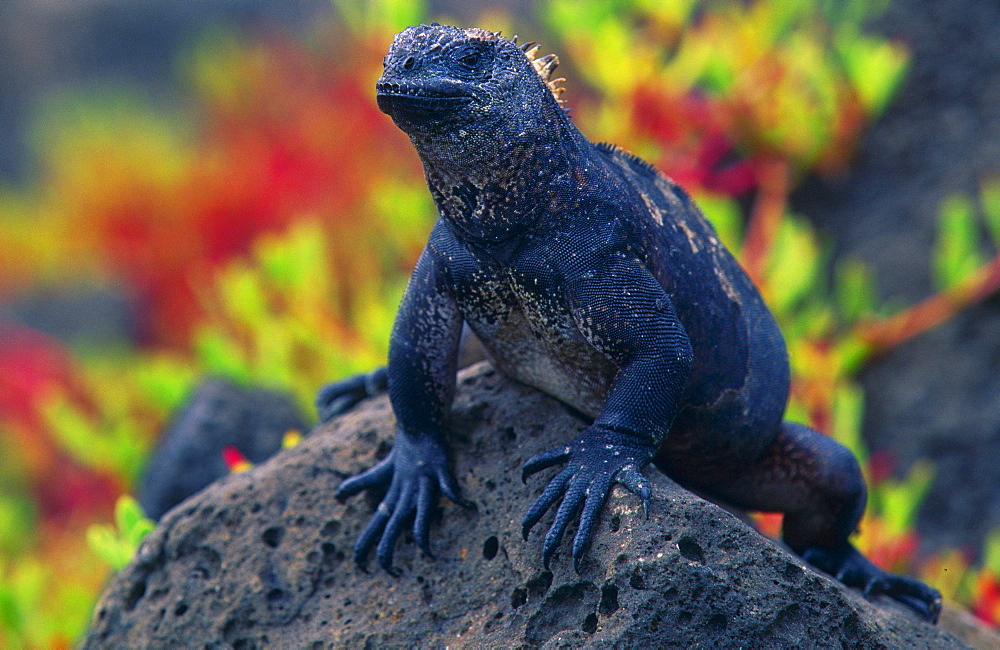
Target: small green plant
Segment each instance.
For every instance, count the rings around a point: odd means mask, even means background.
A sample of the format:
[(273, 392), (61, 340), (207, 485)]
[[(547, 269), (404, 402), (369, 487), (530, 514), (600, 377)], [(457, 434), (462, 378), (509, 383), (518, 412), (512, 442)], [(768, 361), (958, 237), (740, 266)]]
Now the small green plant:
[(137, 501), (129, 495), (123, 495), (118, 500), (115, 507), (115, 527), (108, 524), (92, 524), (87, 531), (87, 541), (92, 550), (116, 571), (120, 570), (130, 562), (142, 541), (155, 527), (155, 522), (146, 517)]

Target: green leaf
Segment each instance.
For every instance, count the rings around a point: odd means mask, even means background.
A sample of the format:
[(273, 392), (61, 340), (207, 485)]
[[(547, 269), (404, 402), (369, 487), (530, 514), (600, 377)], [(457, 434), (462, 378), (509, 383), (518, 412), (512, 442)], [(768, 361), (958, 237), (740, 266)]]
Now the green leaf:
[(202, 363), (206, 373), (223, 376), (243, 384), (250, 383), (252, 374), (245, 356), (242, 350), (237, 343), (216, 328), (209, 326), (204, 326), (195, 334), (195, 345), (198, 357)]
[(842, 374), (849, 376), (853, 376), (860, 371), (871, 355), (872, 349), (871, 345), (865, 342), (856, 336), (850, 335), (845, 335), (835, 341), (836, 351), (836, 356), (839, 362)]
[(697, 204), (701, 209), (715, 230), (720, 240), (735, 256), (742, 246), (743, 231), (743, 222), (740, 208), (736, 201), (730, 198), (720, 195), (705, 193), (699, 193), (696, 200)]
[(845, 260), (838, 264), (835, 271), (835, 299), (840, 320), (843, 325), (849, 325), (874, 312), (877, 303), (872, 272), (868, 265), (858, 260)]
[(104, 561), (117, 571), (127, 565), (130, 554), (127, 558), (121, 542), (111, 526), (104, 524), (94, 524), (89, 527), (86, 533), (88, 545)]
[(885, 481), (873, 490), (873, 503), (877, 503), (877, 508), (892, 534), (902, 534), (914, 528), (917, 512), (933, 480), (935, 473), (933, 463), (924, 459), (920, 459), (913, 463), (905, 479), (899, 481), (890, 479)]
[(940, 289), (950, 289), (962, 281), (982, 265), (983, 261), (979, 251), (978, 226), (973, 205), (967, 197), (955, 195), (945, 200), (941, 208), (939, 226), (939, 236), (933, 254), (935, 281)]
[(120, 531), (130, 531), (145, 517), (141, 507), (135, 499), (128, 495), (123, 495), (117, 500), (115, 508), (115, 517), (116, 523)]
[(846, 73), (858, 95), (864, 108), (869, 115), (876, 116), (882, 113), (896, 92), (906, 73), (908, 64), (908, 52), (902, 45), (865, 35), (855, 29), (842, 29), (836, 34), (835, 45)]
[(1000, 527), (991, 531), (987, 537), (984, 544), (983, 559), (983, 565), (989, 568), (998, 576), (1000, 576)]
[(808, 226), (796, 219), (784, 218), (780, 225), (769, 257), (767, 281), (772, 291), (772, 305), (776, 312), (787, 312), (802, 298), (817, 287), (820, 256), (820, 249), (813, 232)]
[(222, 273), (218, 286), (225, 311), (230, 316), (249, 326), (255, 326), (267, 318), (270, 312), (267, 297), (256, 275), (248, 268), (235, 264)]
[(120, 570), (130, 562), (142, 541), (155, 527), (155, 523), (146, 517), (141, 508), (134, 498), (128, 495), (122, 495), (117, 501), (115, 509), (116, 529), (106, 524), (93, 524), (87, 530), (87, 539), (89, 547), (116, 571)]
[(51, 396), (44, 400), (40, 409), (50, 430), (62, 448), (68, 452), (76, 460), (90, 467), (106, 467), (107, 447), (96, 424), (81, 410), (72, 404), (65, 396), (60, 394)]
[(861, 462), (868, 458), (867, 448), (861, 435), (864, 407), (864, 399), (862, 389), (857, 384), (844, 382), (836, 389), (833, 406), (833, 438), (848, 448)]

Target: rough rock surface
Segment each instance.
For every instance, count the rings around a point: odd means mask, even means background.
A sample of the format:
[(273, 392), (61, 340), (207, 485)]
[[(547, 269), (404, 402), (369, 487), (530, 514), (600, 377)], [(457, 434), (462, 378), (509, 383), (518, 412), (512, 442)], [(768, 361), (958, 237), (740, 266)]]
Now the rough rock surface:
[(532, 390), (511, 384), (484, 363), (462, 372), (453, 423), (454, 467), (465, 496), (478, 504), (472, 510), (445, 503), (440, 521), (431, 529), (435, 561), (422, 556), (411, 538), (400, 543), (395, 560), (403, 575), (394, 579), (380, 570), (363, 573), (351, 561), (351, 546), (378, 501), (360, 496), (342, 505), (332, 495), (341, 478), (368, 466), (387, 452), (394, 422), (386, 398), (375, 399), (313, 432), (305, 442), (247, 473), (225, 478), (169, 512), (143, 545), (134, 561), (116, 577), (99, 602), (85, 647), (298, 647), (415, 645), (576, 646), (581, 644), (670, 647), (962, 647), (956, 639), (887, 600), (874, 604), (816, 572), (724, 510), (694, 496), (652, 469), (647, 471), (655, 487), (650, 519), (644, 519), (638, 500), (618, 488), (612, 496), (599, 525), (599, 534), (580, 575), (574, 572), (564, 548), (555, 555), (551, 572), (541, 568), (539, 530), (522, 542), (519, 523), (523, 512), (547, 482), (540, 476), (520, 482), (520, 466), (527, 457), (579, 431), (583, 425), (557, 403)]

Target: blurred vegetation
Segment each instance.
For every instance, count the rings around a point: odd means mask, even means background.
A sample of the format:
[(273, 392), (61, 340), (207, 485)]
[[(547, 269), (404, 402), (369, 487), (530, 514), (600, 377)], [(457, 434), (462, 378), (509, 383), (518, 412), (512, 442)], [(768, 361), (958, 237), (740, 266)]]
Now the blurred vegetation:
[[(0, 645), (62, 647), (79, 638), (108, 571), (122, 567), (151, 526), (128, 495), (167, 416), (206, 373), (289, 391), (309, 413), (313, 395), (323, 381), (383, 364), (395, 305), (436, 213), (409, 142), (375, 107), (373, 84), (392, 33), (427, 18), (419, 1), (334, 2), (341, 18), (302, 37), (209, 31), (177, 64), (188, 111), (169, 111), (146, 102), (129, 86), (56, 97), (34, 126), (39, 175), (25, 187), (0, 189), (0, 301), (56, 287), (107, 287), (128, 293), (138, 306), (137, 340), (106, 347), (72, 346), (20, 325), (0, 330), (0, 533)], [(538, 4), (547, 44), (570, 70), (567, 96), (577, 123), (591, 139), (614, 141), (652, 161), (688, 188), (757, 282), (788, 337), (793, 369), (791, 415), (835, 436), (859, 454), (873, 489), (857, 543), (878, 565), (921, 576), (995, 626), (1000, 622), (1000, 533), (991, 538), (977, 566), (959, 549), (919, 559), (913, 518), (935, 470), (919, 462), (901, 476), (885, 456), (869, 456), (860, 435), (864, 399), (854, 377), (865, 362), (997, 290), (1000, 262), (988, 254), (1000, 247), (1000, 182), (985, 183), (979, 197), (952, 196), (941, 208), (941, 234), (932, 261), (941, 292), (912, 307), (894, 311), (879, 303), (866, 266), (842, 260), (829, 280), (830, 248), (787, 204), (788, 195), (806, 175), (836, 174), (849, 165), (861, 132), (884, 110), (907, 71), (906, 48), (863, 31), (862, 24), (886, 2), (779, 0), (744, 2), (545, 0)], [(485, 12), (480, 26), (512, 33), (515, 21), (499, 12)], [(757, 519), (762, 529), (775, 535), (781, 518), (765, 514)]]

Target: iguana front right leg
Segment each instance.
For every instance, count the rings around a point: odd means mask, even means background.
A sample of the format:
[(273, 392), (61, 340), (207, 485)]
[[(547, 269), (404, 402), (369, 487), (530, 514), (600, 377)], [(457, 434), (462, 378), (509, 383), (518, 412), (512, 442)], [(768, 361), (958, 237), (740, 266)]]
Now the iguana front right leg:
[(365, 490), (387, 488), (385, 495), (354, 547), (354, 557), (359, 566), (364, 567), (369, 552), (375, 547), (378, 561), (387, 572), (396, 575), (392, 560), (395, 544), (409, 518), (413, 516), (413, 533), (420, 547), (429, 554), (428, 534), (430, 522), (429, 514), (440, 492), (461, 504), (456, 482), (449, 466), (444, 435), (447, 418), (454, 395), (458, 345), (463, 321), (458, 306), (449, 291), (440, 268), (429, 245), (421, 257), (407, 287), (392, 332), (387, 373), (387, 386), (398, 423), (395, 443), (388, 456), (375, 466), (343, 482), (337, 490), (337, 498), (342, 500)]

